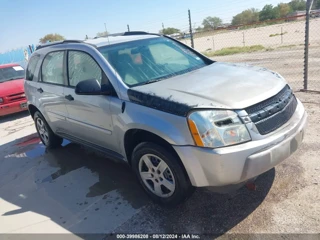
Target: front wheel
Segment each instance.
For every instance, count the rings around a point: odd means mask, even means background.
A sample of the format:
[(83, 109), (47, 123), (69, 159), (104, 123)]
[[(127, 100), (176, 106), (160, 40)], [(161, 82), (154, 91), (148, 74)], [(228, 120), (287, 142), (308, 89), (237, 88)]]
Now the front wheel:
[(191, 184), (188, 177), (185, 172), (182, 165), (177, 157), (169, 151), (158, 145), (151, 143), (145, 142), (138, 145), (134, 150), (132, 160), (132, 167), (144, 189), (155, 202), (172, 206), (179, 204), (190, 196), (193, 192), (194, 188)]
[(61, 145), (63, 140), (63, 139), (54, 134), (50, 127), (40, 112), (36, 112), (34, 115), (34, 120), (36, 128), (36, 129), (41, 140), (46, 147), (51, 148), (55, 148)]

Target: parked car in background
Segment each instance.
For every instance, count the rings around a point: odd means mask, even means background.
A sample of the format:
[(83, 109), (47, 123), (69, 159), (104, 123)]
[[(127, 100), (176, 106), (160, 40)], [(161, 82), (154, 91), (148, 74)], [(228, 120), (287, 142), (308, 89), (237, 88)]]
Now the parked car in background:
[(0, 65), (0, 116), (8, 115), (10, 114), (27, 110), (27, 100), (25, 94), (24, 88), (24, 84), (25, 70), (18, 64), (7, 64), (3, 65)]
[(216, 62), (204, 56), (193, 49), (174, 39), (164, 36), (142, 32), (130, 32), (114, 36), (84, 41), (63, 41), (40, 46), (33, 54), (28, 63), (25, 85), (29, 110), (41, 140), (48, 147), (60, 146), (63, 138), (97, 149), (106, 153), (112, 158), (127, 162), (132, 168), (142, 186), (152, 199), (160, 203), (174, 205), (179, 203), (191, 195), (195, 187), (206, 187), (212, 190), (237, 186), (265, 172), (286, 159), (301, 145), (306, 125), (307, 115), (302, 104), (295, 96), (292, 90), (282, 76), (265, 68), (229, 63)]

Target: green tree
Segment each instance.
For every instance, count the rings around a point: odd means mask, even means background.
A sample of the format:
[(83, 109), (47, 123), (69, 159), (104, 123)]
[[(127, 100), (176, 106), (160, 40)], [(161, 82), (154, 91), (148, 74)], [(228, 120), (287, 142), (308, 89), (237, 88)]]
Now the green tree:
[(211, 17), (209, 16), (203, 20), (202, 25), (203, 25), (205, 30), (215, 29), (216, 28), (222, 24), (222, 19), (218, 17)]
[(52, 42), (65, 40), (65, 38), (61, 35), (56, 33), (54, 34), (48, 34), (44, 36), (45, 37), (39, 39), (39, 42), (43, 44), (43, 43)]
[(292, 9), (290, 5), (286, 3), (279, 3), (276, 8), (277, 8), (278, 14), (280, 18), (286, 17), (291, 11), (292, 13)]
[(159, 31), (161, 34), (168, 35), (176, 33), (180, 33), (180, 30), (176, 28), (168, 27), (166, 28), (165, 28)]
[(109, 33), (106, 31), (102, 32), (99, 32), (95, 35), (98, 37), (106, 37)]
[(260, 10), (259, 17), (260, 21), (270, 20), (273, 19), (277, 18), (279, 14), (278, 13), (278, 9), (274, 7), (273, 6), (272, 4), (268, 4), (266, 5), (265, 5), (261, 11)]
[(257, 9), (251, 8), (252, 9), (248, 9), (234, 16), (232, 20), (232, 25), (248, 24), (251, 23), (259, 21), (259, 11)]
[(292, 11), (301, 11), (306, 10), (306, 1), (304, 0), (291, 0), (293, 1), (289, 2), (290, 7), (291, 5)]
[(314, 0), (313, 4), (312, 9), (320, 9), (320, 0)]
[(196, 32), (200, 32), (204, 30), (203, 29), (201, 26), (199, 26), (196, 28), (195, 29)]

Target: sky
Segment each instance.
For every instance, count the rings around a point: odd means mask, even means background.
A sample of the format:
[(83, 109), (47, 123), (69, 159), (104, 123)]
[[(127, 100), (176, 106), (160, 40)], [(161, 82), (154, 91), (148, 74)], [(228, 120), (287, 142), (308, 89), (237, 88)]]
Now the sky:
[(190, 9), (193, 26), (200, 26), (203, 19), (208, 16), (215, 16), (219, 17), (226, 23), (231, 22), (233, 16), (246, 9), (254, 7), (260, 9), (266, 4), (271, 4), (276, 5), (280, 2), (290, 2), (286, 0), (175, 0), (118, 0), (116, 1), (106, 0), (5, 0), (0, 0), (0, 53), (8, 51), (31, 44), (38, 44), (40, 38), (49, 33), (58, 33), (69, 39), (78, 39), (83, 40), (87, 34), (90, 37), (95, 37), (97, 33), (105, 31), (105, 22), (108, 33), (115, 33), (127, 31), (127, 24), (129, 24), (131, 31), (136, 30), (151, 32), (158, 32), (162, 27), (162, 23), (167, 27), (173, 27), (183, 30), (188, 30), (188, 9)]

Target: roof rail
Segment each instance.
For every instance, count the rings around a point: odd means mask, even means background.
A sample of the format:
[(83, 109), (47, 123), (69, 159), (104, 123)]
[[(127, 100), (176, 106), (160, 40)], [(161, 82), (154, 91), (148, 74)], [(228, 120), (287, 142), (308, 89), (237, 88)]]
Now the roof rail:
[(50, 46), (51, 46), (67, 43), (84, 43), (84, 41), (80, 40), (63, 40), (61, 41), (57, 41), (44, 44), (40, 45), (39, 44), (36, 48), (36, 50)]
[(137, 35), (149, 35), (150, 33), (142, 31), (132, 31), (128, 32), (124, 32), (123, 34), (124, 36)]
[[(150, 33), (142, 31), (131, 31), (129, 32), (115, 33), (109, 34), (105, 36), (101, 36), (103, 37), (106, 38), (104, 37), (115, 36), (126, 36), (141, 35), (160, 35), (155, 33)], [(94, 39), (100, 38), (102, 37), (94, 37)]]

